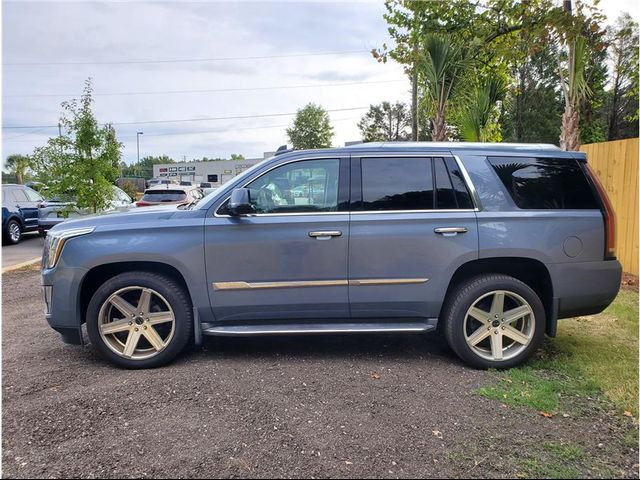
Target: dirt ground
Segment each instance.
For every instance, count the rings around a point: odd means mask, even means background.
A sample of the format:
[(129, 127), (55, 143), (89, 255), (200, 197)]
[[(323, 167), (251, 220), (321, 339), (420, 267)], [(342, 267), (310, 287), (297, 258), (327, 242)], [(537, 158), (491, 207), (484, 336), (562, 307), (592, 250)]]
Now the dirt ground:
[[(411, 336), (299, 337), (252, 339), (206, 339), (203, 347), (195, 348), (168, 367), (151, 371), (126, 371), (113, 368), (97, 358), (90, 347), (65, 346), (44, 320), (38, 271), (22, 271), (3, 276), (2, 357), (2, 441), (3, 477), (298, 477), (399, 477), (514, 477), (535, 475), (536, 467), (567, 460), (581, 477), (637, 477), (638, 450), (627, 442), (630, 426), (611, 416), (597, 399), (580, 399), (580, 414), (545, 418), (530, 410), (509, 408), (473, 392), (491, 381), (493, 373), (466, 369), (435, 337)], [(564, 444), (581, 449), (583, 456), (559, 455)]]

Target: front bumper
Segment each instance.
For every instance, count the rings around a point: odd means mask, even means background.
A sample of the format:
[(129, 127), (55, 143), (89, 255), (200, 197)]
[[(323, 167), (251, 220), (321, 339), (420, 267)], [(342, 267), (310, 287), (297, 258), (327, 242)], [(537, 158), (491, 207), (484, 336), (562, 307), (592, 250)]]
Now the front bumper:
[(616, 297), (620, 288), (622, 272), (621, 264), (616, 260), (585, 262), (554, 264), (548, 265), (554, 288), (554, 303), (557, 302), (557, 318), (566, 318), (600, 313), (610, 305)]
[(42, 287), (50, 287), (50, 291), (48, 303), (48, 313), (45, 311), (45, 317), (50, 326), (61, 334), (65, 343), (84, 344), (81, 328), (82, 319), (79, 296), (82, 280), (87, 272), (86, 269), (63, 267), (58, 267), (42, 271)]

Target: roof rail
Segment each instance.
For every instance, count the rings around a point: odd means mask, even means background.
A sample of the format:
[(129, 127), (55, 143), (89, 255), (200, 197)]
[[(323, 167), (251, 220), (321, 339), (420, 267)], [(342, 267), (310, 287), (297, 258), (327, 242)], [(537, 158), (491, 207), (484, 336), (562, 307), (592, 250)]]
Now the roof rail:
[(279, 147), (274, 154), (274, 156), (277, 156), (282, 154), (287, 153), (294, 150), (294, 148), (287, 149), (287, 145), (283, 145)]

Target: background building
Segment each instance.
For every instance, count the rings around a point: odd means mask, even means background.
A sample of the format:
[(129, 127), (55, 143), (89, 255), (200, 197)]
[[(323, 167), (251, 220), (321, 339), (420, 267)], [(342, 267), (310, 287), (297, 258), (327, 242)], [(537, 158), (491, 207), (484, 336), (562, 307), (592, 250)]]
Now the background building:
[(243, 171), (260, 162), (265, 158), (272, 156), (274, 152), (265, 152), (264, 157), (251, 159), (233, 160), (195, 161), (175, 163), (157, 164), (153, 166), (153, 178), (169, 178), (178, 181), (191, 181), (195, 183), (204, 182), (211, 183), (212, 187), (219, 186)]

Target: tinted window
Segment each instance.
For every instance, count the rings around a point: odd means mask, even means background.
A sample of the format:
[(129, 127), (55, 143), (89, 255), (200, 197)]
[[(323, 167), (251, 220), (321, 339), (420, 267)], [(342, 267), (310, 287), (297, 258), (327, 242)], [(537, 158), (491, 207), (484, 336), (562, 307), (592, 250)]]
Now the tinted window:
[(455, 195), (457, 204), (457, 208), (464, 209), (471, 209), (474, 207), (471, 199), (471, 196), (468, 190), (462, 174), (456, 161), (450, 157), (446, 157), (445, 161), (452, 184), (455, 191)]
[(509, 157), (490, 157), (489, 161), (510, 194), (516, 205), (522, 209), (595, 209), (599, 208), (597, 201), (584, 173), (576, 160)]
[(457, 203), (455, 194), (452, 183), (443, 158), (434, 158), (434, 167), (436, 187), (436, 204), (438, 209), (457, 209)]
[(184, 191), (176, 190), (149, 190), (145, 192), (142, 201), (155, 202), (172, 202), (181, 201), (185, 200), (187, 196)]
[(210, 174), (206, 176), (209, 183), (210, 182), (217, 183), (218, 181), (218, 175), (216, 174)]
[(338, 207), (338, 197), (339, 159), (324, 159), (295, 162), (278, 167), (266, 173), (249, 184), (251, 202), (256, 213), (320, 212), (337, 211)]
[(363, 210), (428, 210), (434, 208), (433, 182), (431, 160), (430, 158), (363, 158), (361, 162), (362, 168), (362, 184)]

